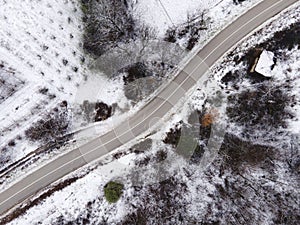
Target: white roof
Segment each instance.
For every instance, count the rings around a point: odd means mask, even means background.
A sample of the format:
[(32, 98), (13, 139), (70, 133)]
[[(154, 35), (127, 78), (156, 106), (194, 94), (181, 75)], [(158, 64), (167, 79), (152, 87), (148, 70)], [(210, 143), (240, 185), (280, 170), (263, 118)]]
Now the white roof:
[(264, 50), (261, 54), (259, 58), (258, 62), (256, 66), (255, 71), (266, 77), (272, 77), (273, 75), (271, 68), (274, 63), (274, 53), (269, 51)]

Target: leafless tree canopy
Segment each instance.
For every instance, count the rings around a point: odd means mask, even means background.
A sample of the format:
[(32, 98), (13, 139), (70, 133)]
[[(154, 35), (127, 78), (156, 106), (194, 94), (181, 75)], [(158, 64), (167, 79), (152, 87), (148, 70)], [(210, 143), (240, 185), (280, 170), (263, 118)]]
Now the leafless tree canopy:
[(122, 1), (118, 0), (82, 0), (82, 10), (84, 14), (85, 29), (84, 44), (84, 48), (87, 52), (92, 54), (96, 56), (100, 56), (110, 48), (115, 47), (116, 43), (122, 41), (126, 42), (134, 36), (135, 31), (135, 23), (130, 12), (131, 6), (127, 0)]

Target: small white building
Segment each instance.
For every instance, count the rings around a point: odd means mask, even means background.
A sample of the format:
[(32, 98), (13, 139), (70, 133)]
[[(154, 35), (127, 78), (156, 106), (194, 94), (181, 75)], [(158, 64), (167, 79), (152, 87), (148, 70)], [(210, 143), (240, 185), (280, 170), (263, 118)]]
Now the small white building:
[(255, 67), (255, 71), (260, 74), (266, 77), (272, 77), (273, 75), (272, 71), (272, 67), (274, 64), (274, 53), (270, 51), (263, 50), (261, 54), (258, 59), (257, 63)]

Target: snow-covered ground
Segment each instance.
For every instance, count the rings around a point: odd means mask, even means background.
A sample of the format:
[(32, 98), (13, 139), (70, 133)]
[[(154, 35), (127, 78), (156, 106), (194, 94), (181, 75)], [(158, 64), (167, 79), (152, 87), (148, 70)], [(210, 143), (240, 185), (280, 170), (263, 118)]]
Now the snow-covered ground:
[(241, 12), (254, 5), (262, 1), (258, 0), (245, 1), (240, 4), (235, 5), (232, 0), (204, 0), (200, 1), (196, 0), (187, 0), (183, 2), (180, 0), (137, 0), (138, 3), (135, 12), (136, 17), (140, 17), (142, 21), (143, 21), (156, 29), (159, 35), (164, 35), (166, 30), (170, 27), (175, 26), (178, 24), (186, 22), (188, 15), (191, 15), (197, 12), (206, 12), (208, 17), (212, 20), (211, 28), (219, 29), (233, 18), (241, 14)]
[[(130, 174), (134, 161), (146, 155), (138, 156), (130, 154), (105, 166), (101, 166), (83, 178), (62, 190), (56, 192), (37, 206), (31, 208), (26, 214), (11, 222), (10, 224), (32, 224), (36, 223), (45, 224), (52, 224), (60, 220), (67, 221), (73, 221), (73, 223), (80, 223), (80, 217), (85, 218), (90, 214), (89, 219), (91, 223), (100, 223), (105, 221), (109, 224), (114, 224), (127, 214), (132, 207), (130, 203), (134, 204), (137, 197), (133, 195), (133, 189), (131, 181), (126, 179), (126, 175)], [(241, 191), (234, 188), (230, 193), (238, 193), (244, 195), (255, 202), (257, 197), (250, 194), (258, 190), (271, 190), (275, 193), (290, 193), (294, 194), (298, 186), (297, 181), (292, 177), (286, 177), (285, 165), (281, 164), (276, 168), (277, 174), (268, 181), (265, 177), (265, 172), (260, 169), (250, 167), (244, 175), (239, 174), (233, 178), (228, 173), (222, 174), (221, 169), (217, 166), (220, 162), (216, 160), (207, 173), (203, 173), (195, 168), (193, 179), (183, 178), (188, 188), (186, 195), (180, 197), (189, 203), (188, 214), (195, 215), (203, 221), (200, 216), (205, 214), (206, 209), (213, 206), (211, 214), (218, 216), (218, 209), (224, 207), (232, 210), (238, 204), (244, 204), (244, 199), (240, 202), (227, 203), (228, 199), (218, 206), (218, 201), (222, 201), (223, 196), (218, 195), (220, 191), (217, 187), (227, 187), (228, 183), (224, 185), (224, 177), (229, 184), (229, 188), (233, 184), (250, 182), (246, 179), (252, 179), (249, 187)], [(300, 111), (299, 102), (300, 98), (299, 93), (300, 87), (299, 66), (300, 52), (298, 48), (294, 48), (290, 51), (284, 50), (285, 58), (277, 60), (276, 65), (273, 69), (266, 72), (271, 73), (274, 84), (282, 82), (287, 79), (294, 80), (292, 92), (297, 98), (298, 105), (295, 105), (291, 110), (297, 114), (294, 119), (289, 121), (288, 131), (296, 135), (300, 133), (299, 126)], [(168, 147), (161, 142), (162, 135), (181, 120), (186, 121), (190, 112), (196, 109), (201, 110), (208, 93), (215, 93), (211, 90), (217, 91), (212, 87), (208, 85), (206, 89), (195, 89), (181, 111), (177, 108), (170, 112), (171, 119), (162, 127), (164, 128), (152, 136), (153, 142), (152, 146), (147, 153), (149, 155), (154, 154), (159, 150), (163, 149), (167, 151)], [(300, 6), (289, 9), (289, 11), (277, 16), (274, 22), (265, 24), (266, 28), (250, 37), (235, 50), (235, 54), (243, 55), (252, 45), (262, 42), (272, 35), (275, 31), (281, 30), (299, 19)], [(106, 202), (103, 195), (103, 188), (107, 181), (113, 179), (120, 179), (125, 185), (125, 190), (121, 199), (117, 204), (111, 205)], [(217, 64), (212, 73), (219, 80), (229, 71), (235, 70), (235, 64), (224, 57), (224, 61)], [(268, 224), (272, 218), (272, 212), (267, 209), (265, 213), (262, 209), (252, 208), (258, 211), (257, 215), (264, 215), (263, 223)], [(110, 174), (106, 172), (121, 164), (128, 169), (116, 175), (115, 173)], [(269, 203), (262, 198), (260, 202), (267, 208)], [(133, 166), (132, 173), (138, 173), (139, 168)], [(177, 171), (179, 177), (184, 175), (186, 171)], [(235, 127), (231, 132), (239, 133), (239, 128)], [(165, 26), (167, 19), (158, 26)], [(249, 86), (250, 84), (246, 82), (241, 87)], [(295, 204), (299, 203), (297, 198), (295, 198)], [(170, 2), (166, 0), (161, 2), (165, 3)], [(128, 149), (120, 149), (120, 151), (125, 151)], [(276, 207), (276, 202), (271, 203)], [(262, 207), (260, 204), (255, 207)], [(188, 9), (181, 7), (185, 11)], [(88, 207), (92, 204), (92, 208)], [(262, 195), (267, 193), (262, 192)]]
[[(35, 122), (49, 112), (61, 102), (67, 99), (69, 114), (74, 117), (69, 132), (82, 129), (83, 120), (78, 109), (83, 100), (93, 101), (97, 100), (110, 104), (117, 103), (122, 110), (116, 113), (111, 121), (115, 121), (120, 114), (130, 108), (129, 101), (124, 95), (123, 84), (122, 80), (109, 80), (104, 76), (90, 71), (88, 66), (91, 61), (88, 56), (84, 55), (82, 44), (83, 25), (81, 21), (82, 15), (79, 2), (75, 1), (25, 0), (19, 1), (1, 1), (0, 20), (1, 31), (0, 48), (0, 61), (4, 66), (4, 70), (13, 69), (15, 80), (21, 80), (22, 82), (13, 94), (7, 98), (1, 103), (0, 124), (1, 133), (0, 140), (1, 153), (7, 157), (3, 160), (6, 165), (16, 161), (37, 148), (40, 144), (27, 141), (23, 133)], [(153, 1), (137, 1), (134, 13), (136, 19), (141, 18), (141, 22), (147, 23), (155, 28), (161, 36), (168, 27), (174, 24), (185, 22), (187, 15), (199, 10), (205, 10), (210, 20), (209, 29), (205, 31), (201, 37), (199, 48), (216, 32), (241, 13), (261, 0), (254, 0), (248, 1), (236, 5), (230, 0), (215, 1), (209, 0), (199, 2), (194, 0), (184, 1), (176, 1), (162, 0), (161, 2), (152, 0)], [(105, 131), (108, 127), (99, 123), (96, 133)], [(81, 134), (85, 141), (92, 137), (84, 136), (87, 132)], [(169, 19), (163, 7), (168, 11)], [(8, 145), (11, 141), (14, 145)], [(41, 91), (47, 89), (46, 93)]]
[(293, 86), (292, 90), (290, 94), (293, 96), (296, 96), (296, 101), (297, 103), (292, 110), (296, 114), (294, 119), (289, 121), (289, 125), (290, 132), (300, 135), (300, 113), (299, 109), (300, 95), (300, 77), (299, 73), (300, 63), (300, 51), (298, 47), (296, 47), (291, 50), (286, 50), (282, 53), (284, 54), (286, 58), (284, 59), (279, 60), (274, 68), (270, 73), (274, 80), (274, 83), (278, 82), (278, 83), (282, 82), (284, 83), (285, 81), (292, 80)]
[[(292, 110), (296, 114), (293, 121), (289, 121), (289, 128), (292, 133), (299, 134), (299, 101), (300, 97), (299, 92), (299, 54), (300, 54), (298, 45), (289, 50), (285, 49), (279, 50), (279, 57), (274, 56), (274, 52), (262, 49), (263, 51), (256, 66), (255, 70), (265, 76), (271, 78), (274, 84), (289, 82), (292, 81), (292, 89), (290, 95), (295, 97), (296, 95), (297, 103)], [(289, 27), (299, 21), (300, 3), (296, 3), (290, 8), (273, 18), (274, 22), (270, 23), (268, 22), (262, 25), (260, 30), (250, 36), (238, 46), (234, 49), (234, 53), (239, 57), (243, 56), (246, 50), (248, 50), (261, 43), (265, 42), (272, 37), (275, 32), (282, 31), (285, 27)], [(237, 71), (236, 63), (231, 57), (231, 60), (225, 60), (227, 66), (225, 67), (217, 65), (212, 68), (213, 71), (220, 81), (222, 77), (230, 71)], [(246, 79), (241, 85), (244, 87), (249, 87), (251, 86)], [(245, 70), (244, 65), (240, 64), (241, 70)], [(277, 62), (275, 63), (275, 57)]]
[[(68, 103), (70, 115), (77, 104), (81, 104), (83, 97), (93, 100), (97, 98), (97, 100), (109, 103), (126, 101), (121, 83), (117, 81), (110, 81), (98, 74), (91, 74), (86, 67), (90, 59), (84, 55), (81, 45), (83, 30), (81, 19), (82, 15), (78, 1), (46, 1), (28, 0), (16, 1), (0, 1), (0, 62), (4, 66), (3, 70), (14, 70), (14, 79), (21, 80), (24, 84), (20, 84), (14, 93), (1, 102), (0, 125), (0, 149), (4, 148), (12, 163), (35, 149), (39, 144), (28, 142), (24, 136), (24, 131), (29, 128), (32, 124), (50, 111), (65, 99)], [(80, 90), (84, 89), (87, 84), (85, 81), (87, 77), (90, 85), (88, 91), (89, 96), (84, 96)], [(81, 118), (76, 116), (76, 122), (70, 130), (80, 128)], [(6, 146), (13, 139), (16, 146)], [(41, 93), (41, 89), (47, 89), (46, 93)], [(17, 135), (21, 137), (21, 141), (16, 139)], [(5, 76), (0, 73), (1, 78)]]

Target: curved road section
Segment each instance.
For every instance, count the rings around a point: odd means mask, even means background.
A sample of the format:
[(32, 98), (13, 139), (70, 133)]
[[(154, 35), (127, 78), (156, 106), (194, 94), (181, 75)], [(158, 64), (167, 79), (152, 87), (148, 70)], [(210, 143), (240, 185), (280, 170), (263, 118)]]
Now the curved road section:
[(133, 116), (104, 135), (52, 161), (30, 174), (7, 189), (0, 194), (0, 215), (32, 196), (42, 189), (66, 175), (87, 164), (103, 156), (135, 138), (149, 129), (149, 127), (155, 124), (156, 118), (161, 118), (181, 99), (185, 96), (185, 93), (193, 87), (197, 81), (203, 77), (211, 66), (219, 60), (223, 55), (255, 29), (269, 19), (299, 0), (265, 0), (248, 11), (223, 30), (195, 55), (189, 61), (185, 66), (174, 78), (171, 82), (158, 92), (158, 94)]

